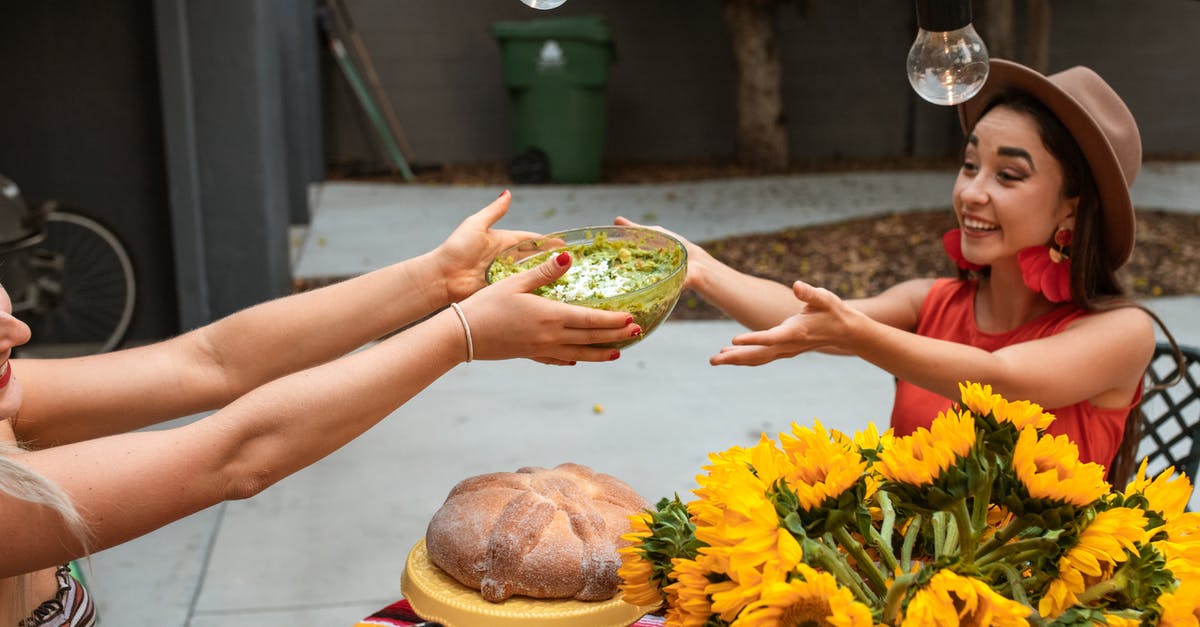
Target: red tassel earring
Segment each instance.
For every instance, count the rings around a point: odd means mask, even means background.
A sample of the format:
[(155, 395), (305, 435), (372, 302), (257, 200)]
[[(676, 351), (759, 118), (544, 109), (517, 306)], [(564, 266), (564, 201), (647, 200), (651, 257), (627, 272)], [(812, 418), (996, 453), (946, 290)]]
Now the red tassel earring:
[(956, 228), (945, 233), (942, 239), (944, 249), (948, 256), (954, 261), (958, 268), (969, 271), (979, 271), (984, 267), (970, 262), (963, 256), (962, 250), (961, 229)]
[(1068, 228), (1059, 228), (1054, 235), (1054, 248), (1043, 246), (1035, 246), (1022, 249), (1018, 254), (1018, 262), (1025, 285), (1033, 291), (1042, 293), (1049, 301), (1057, 303), (1071, 300), (1070, 281), (1070, 261), (1067, 251), (1073, 237), (1073, 231)]

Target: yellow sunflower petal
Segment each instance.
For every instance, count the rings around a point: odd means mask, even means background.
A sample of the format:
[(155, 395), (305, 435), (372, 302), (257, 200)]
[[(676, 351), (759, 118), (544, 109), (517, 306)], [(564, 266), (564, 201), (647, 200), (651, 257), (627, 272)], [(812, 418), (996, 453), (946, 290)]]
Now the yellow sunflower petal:
[(1110, 627), (1138, 627), (1142, 624), (1140, 620), (1125, 618), (1114, 614), (1107, 613), (1103, 614), (1104, 623)]
[(1149, 508), (1167, 518), (1180, 514), (1186, 509), (1192, 493), (1192, 485), (1187, 476), (1181, 473), (1176, 477), (1174, 467), (1168, 467), (1151, 480), (1146, 475), (1148, 459), (1143, 459), (1134, 478), (1126, 487), (1124, 495), (1129, 497), (1139, 493), (1143, 494), (1149, 502)]
[(1149, 533), (1155, 535), (1165, 532), (1165, 537), (1153, 542), (1153, 546), (1162, 554), (1166, 561), (1165, 567), (1173, 573), (1177, 579), (1187, 581), (1200, 581), (1200, 512), (1185, 512), (1167, 520), (1165, 524)]
[(1033, 498), (1084, 506), (1093, 502), (1107, 492), (1110, 486), (1104, 479), (1106, 470), (1100, 464), (1079, 462), (1078, 447), (1066, 436), (1055, 436), (1047, 434), (1039, 437), (1036, 428), (1027, 427), (1021, 430), (1013, 453), (1012, 466), (1017, 476)]
[(929, 429), (919, 428), (911, 435), (896, 438), (889, 447), (880, 453), (876, 469), (885, 479), (918, 487), (933, 483), (944, 471), (968, 454), (976, 442), (974, 416), (969, 412), (950, 411), (941, 414), (934, 420)]
[(761, 599), (749, 605), (733, 623), (732, 627), (772, 627), (788, 625), (803, 625), (849, 627), (868, 627), (872, 625), (871, 613), (868, 607), (856, 601), (849, 590), (838, 586), (836, 579), (830, 574), (816, 571), (803, 564), (798, 564), (796, 576), (787, 581), (778, 581), (764, 586)]
[(787, 485), (797, 495), (802, 510), (809, 511), (820, 507), (830, 499), (835, 499), (856, 484), (863, 477), (868, 465), (851, 440), (838, 432), (827, 431), (819, 421), (815, 421), (814, 428), (809, 428), (793, 425), (792, 435), (780, 434), (780, 442), (791, 463), (791, 468), (786, 478)]
[(1076, 595), (1080, 594), (1090, 585), (1111, 575), (1115, 566), (1127, 561), (1126, 550), (1137, 552), (1137, 545), (1145, 540), (1146, 515), (1141, 510), (1129, 508), (1114, 508), (1099, 513), (1080, 533), (1077, 544), (1068, 550), (1058, 561), (1059, 576), (1050, 585), (1039, 606), (1039, 613), (1053, 619), (1078, 601)]
[(942, 570), (933, 576), (928, 583), (914, 594), (905, 611), (901, 627), (943, 626), (947, 627), (970, 626), (991, 626), (1004, 627), (1027, 626), (1030, 609), (1021, 603), (1005, 598), (978, 579), (962, 576), (947, 570)]
[(1200, 583), (1183, 581), (1175, 590), (1159, 595), (1158, 602), (1162, 609), (1158, 625), (1162, 627), (1193, 627), (1200, 623)]

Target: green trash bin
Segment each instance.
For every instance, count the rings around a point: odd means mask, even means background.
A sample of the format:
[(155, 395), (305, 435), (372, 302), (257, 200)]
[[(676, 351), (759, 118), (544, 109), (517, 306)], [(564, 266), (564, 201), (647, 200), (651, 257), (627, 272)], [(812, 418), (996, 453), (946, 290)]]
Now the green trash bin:
[[(605, 93), (608, 69), (615, 56), (609, 27), (601, 17), (582, 16), (495, 22), (491, 27), (500, 47), (506, 85), (510, 96), (512, 135), (515, 156), (510, 173), (521, 162), (527, 174), (542, 161), (543, 178), (558, 183), (591, 183), (600, 179), (605, 132)], [(536, 182), (539, 177), (535, 174), (520, 182)]]

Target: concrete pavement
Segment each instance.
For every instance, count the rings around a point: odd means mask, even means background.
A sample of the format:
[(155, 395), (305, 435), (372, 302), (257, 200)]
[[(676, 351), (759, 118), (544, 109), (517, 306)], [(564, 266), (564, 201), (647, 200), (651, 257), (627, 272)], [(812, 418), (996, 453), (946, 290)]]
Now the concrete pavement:
[[(771, 434), (818, 419), (828, 427), (852, 432), (872, 421), (886, 426), (890, 409), (892, 377), (856, 359), (811, 355), (758, 368), (710, 367), (706, 359), (742, 329), (728, 321), (672, 321), (612, 363), (553, 369), (530, 362), (477, 362), (455, 369), (356, 442), (250, 500), (221, 504), (94, 558), (91, 582), (106, 626), (176, 625), (238, 627), (267, 624), (346, 627), (397, 598), (405, 556), (450, 488), (462, 478), (485, 472), (576, 461), (623, 478), (649, 500), (677, 493), (686, 498), (709, 452), (753, 443), (763, 430)], [(543, 232), (591, 224), (609, 224), (614, 215), (663, 224), (697, 240), (887, 212), (947, 206), (951, 179), (946, 173), (892, 173), (836, 174), (638, 186), (513, 187), (514, 207), (499, 226)], [(332, 183), (314, 188), (314, 216), (307, 234), (297, 234), (296, 277), (308, 279), (356, 274), (430, 249), (466, 215), (494, 198), (502, 189)], [(1200, 212), (1200, 164), (1148, 164), (1134, 189), (1137, 206)], [(1200, 345), (1200, 298), (1166, 298), (1148, 302), (1182, 342)]]

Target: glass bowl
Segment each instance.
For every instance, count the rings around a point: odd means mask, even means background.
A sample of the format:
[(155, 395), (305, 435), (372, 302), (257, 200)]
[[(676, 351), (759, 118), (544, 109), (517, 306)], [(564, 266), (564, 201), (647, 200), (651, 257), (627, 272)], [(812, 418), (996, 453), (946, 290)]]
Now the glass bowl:
[(595, 226), (567, 230), (524, 241), (501, 252), (487, 269), (486, 279), (489, 284), (535, 266), (565, 249), (572, 255), (572, 264), (567, 273), (555, 282), (537, 289), (534, 293), (559, 301), (603, 310), (628, 312), (643, 331), (638, 337), (599, 346), (622, 348), (635, 344), (646, 337), (670, 315), (679, 299), (686, 274), (687, 258), (684, 246), (675, 238), (653, 229), (627, 226)]

